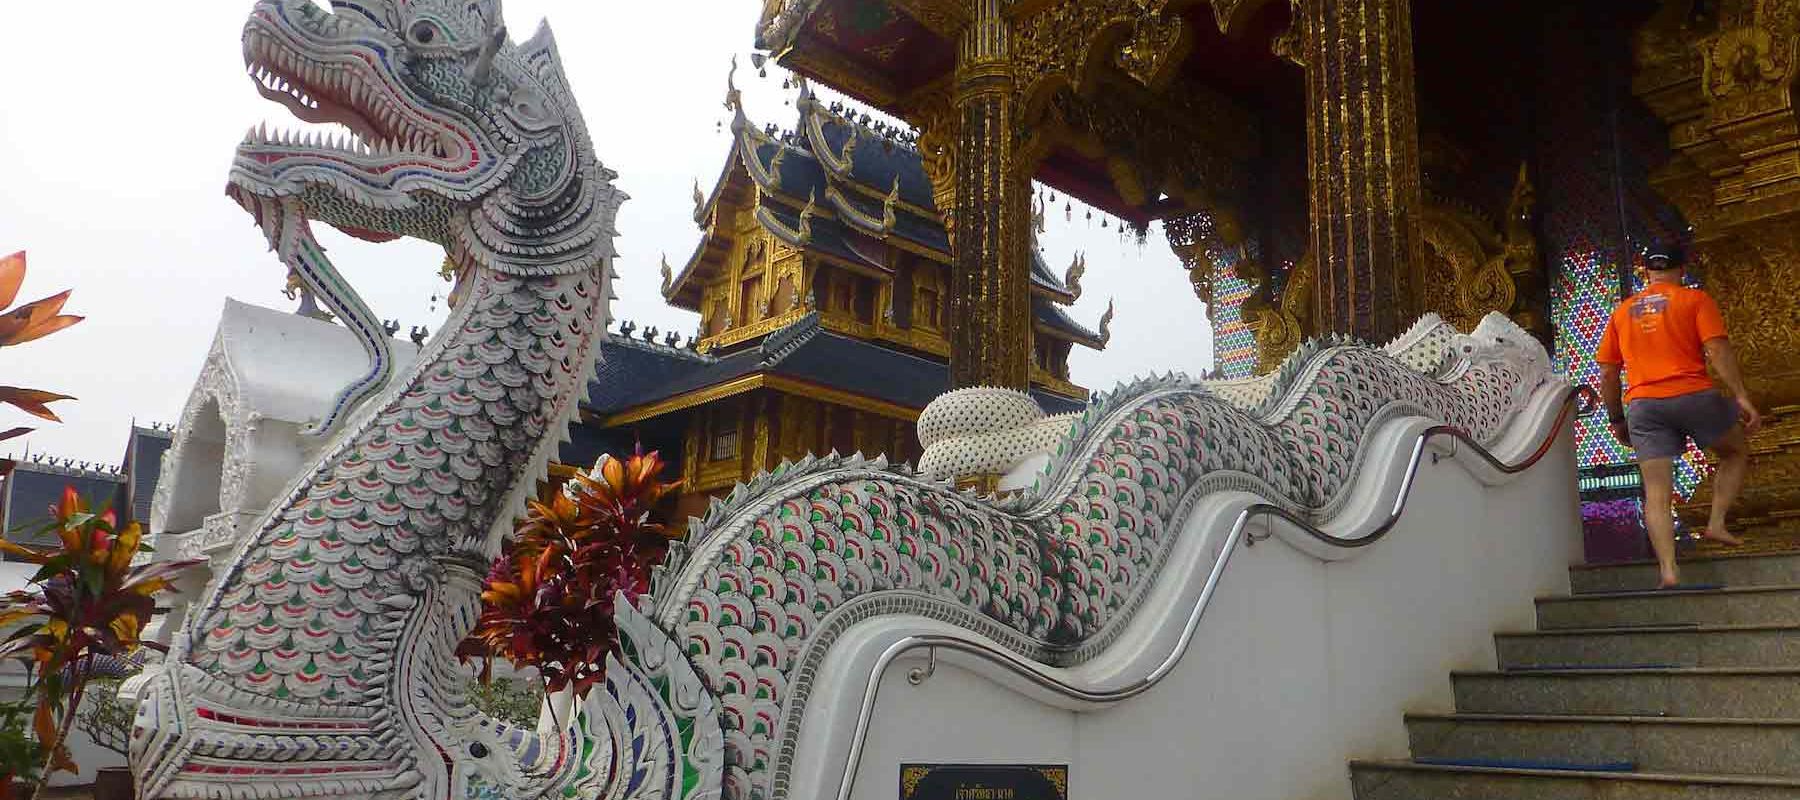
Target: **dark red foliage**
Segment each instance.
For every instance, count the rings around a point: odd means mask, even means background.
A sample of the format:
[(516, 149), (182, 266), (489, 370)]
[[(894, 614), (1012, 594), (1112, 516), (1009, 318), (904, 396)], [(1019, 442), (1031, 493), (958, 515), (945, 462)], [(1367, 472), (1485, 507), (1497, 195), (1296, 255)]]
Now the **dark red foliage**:
[(632, 600), (648, 590), (649, 569), (663, 558), (669, 540), (664, 526), (651, 521), (650, 512), (661, 499), (680, 484), (656, 480), (663, 464), (656, 452), (645, 454), (640, 450), (625, 461), (605, 456), (591, 475), (576, 474), (567, 485), (532, 503), (511, 550), (492, 565), (483, 594), (484, 608), (473, 635), (516, 666), (539, 669), (549, 692), (573, 686), (578, 697), (604, 677), (604, 659), (618, 641), (613, 615), (616, 592)]

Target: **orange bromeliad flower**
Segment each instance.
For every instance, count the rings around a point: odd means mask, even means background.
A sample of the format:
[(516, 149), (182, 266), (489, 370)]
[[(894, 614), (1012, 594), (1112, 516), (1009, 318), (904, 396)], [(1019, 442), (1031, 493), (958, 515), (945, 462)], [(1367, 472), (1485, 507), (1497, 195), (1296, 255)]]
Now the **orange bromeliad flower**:
[[(0, 314), (0, 348), (32, 341), (80, 322), (84, 317), (60, 313), (71, 293), (65, 291)], [(48, 403), (61, 400), (75, 399), (67, 395), (48, 391), (6, 386), (0, 386), (0, 404), (10, 404), (31, 415), (59, 423), (59, 417), (48, 408)], [(22, 251), (0, 258), (0, 309), (9, 306), (15, 300), (26, 273), (26, 255)], [(31, 428), (16, 427), (0, 433), (0, 441), (30, 432)]]

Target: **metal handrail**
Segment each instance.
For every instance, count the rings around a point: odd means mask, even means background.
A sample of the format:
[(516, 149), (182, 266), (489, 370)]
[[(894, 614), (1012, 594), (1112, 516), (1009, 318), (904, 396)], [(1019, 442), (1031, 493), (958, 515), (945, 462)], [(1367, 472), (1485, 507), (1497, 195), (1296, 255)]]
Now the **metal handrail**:
[(1505, 464), (1458, 426), (1434, 425), (1417, 434), (1405, 475), (1387, 518), (1369, 534), (1354, 539), (1335, 536), (1315, 527), (1310, 521), (1278, 505), (1262, 502), (1251, 504), (1237, 515), (1218, 559), (1210, 571), (1179, 638), (1163, 661), (1143, 678), (1118, 688), (1099, 690), (1082, 689), (1039, 671), (1035, 663), (1009, 651), (991, 649), (943, 634), (914, 634), (901, 638), (884, 649), (872, 667), (851, 741), (852, 747), (840, 785), (839, 800), (848, 800), (860, 761), (883, 674), (896, 659), (912, 650), (929, 648), (928, 664), (909, 671), (908, 680), (916, 686), (929, 678), (936, 668), (938, 649), (962, 652), (997, 663), (1045, 690), (1079, 702), (1094, 704), (1116, 703), (1144, 693), (1171, 674), (1191, 644), (1201, 618), (1240, 539), (1249, 547), (1253, 542), (1244, 535), (1252, 519), (1269, 516), (1282, 518), (1321, 542), (1344, 548), (1362, 548), (1384, 537), (1398, 524), (1429, 444), (1442, 436), (1467, 445), (1469, 450), (1502, 474), (1517, 474), (1535, 465), (1551, 450), (1579, 401), (1587, 401), (1579, 413), (1585, 415), (1598, 403), (1599, 393), (1589, 386), (1577, 386), (1565, 399), (1551, 432), (1531, 455), (1515, 464)]

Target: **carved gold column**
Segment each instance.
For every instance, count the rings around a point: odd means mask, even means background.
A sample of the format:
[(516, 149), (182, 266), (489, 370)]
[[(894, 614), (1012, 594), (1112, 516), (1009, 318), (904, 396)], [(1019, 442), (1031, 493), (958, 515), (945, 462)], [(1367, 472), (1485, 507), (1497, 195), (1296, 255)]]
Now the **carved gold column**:
[(1031, 338), (1028, 276), (1030, 201), (1029, 171), (1017, 163), (1016, 116), (1019, 111), (1003, 0), (973, 0), (973, 13), (960, 42), (954, 102), (957, 129), (954, 147), (953, 265), (951, 282), (950, 365), (952, 388), (986, 385), (1022, 389), (1029, 387)]
[(1346, 333), (1381, 342), (1402, 331), (1418, 313), (1418, 271), (1422, 262), (1418, 225), (1421, 198), (1409, 0), (1312, 0), (1298, 5), (1307, 87), (1311, 239), (1318, 272), (1317, 310), (1322, 331)]

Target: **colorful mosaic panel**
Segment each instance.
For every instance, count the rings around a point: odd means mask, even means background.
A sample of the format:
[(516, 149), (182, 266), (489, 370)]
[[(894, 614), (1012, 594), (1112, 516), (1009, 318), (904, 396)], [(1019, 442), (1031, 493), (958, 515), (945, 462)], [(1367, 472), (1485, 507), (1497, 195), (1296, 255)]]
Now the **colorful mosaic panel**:
[(1222, 264), (1215, 276), (1212, 316), (1215, 367), (1223, 377), (1232, 378), (1248, 377), (1252, 374), (1257, 361), (1254, 334), (1242, 321), (1241, 306), (1251, 293), (1251, 283), (1232, 275), (1230, 264)]
[[(1563, 257), (1552, 288), (1552, 315), (1556, 330), (1553, 359), (1554, 368), (1576, 384), (1598, 385), (1599, 369), (1593, 358), (1612, 310), (1618, 299), (1618, 276), (1613, 264), (1595, 247), (1568, 251)], [(1590, 416), (1577, 422), (1576, 439), (1579, 466), (1584, 468), (1624, 463), (1631, 461), (1630, 451), (1618, 444), (1608, 430), (1604, 417)]]

